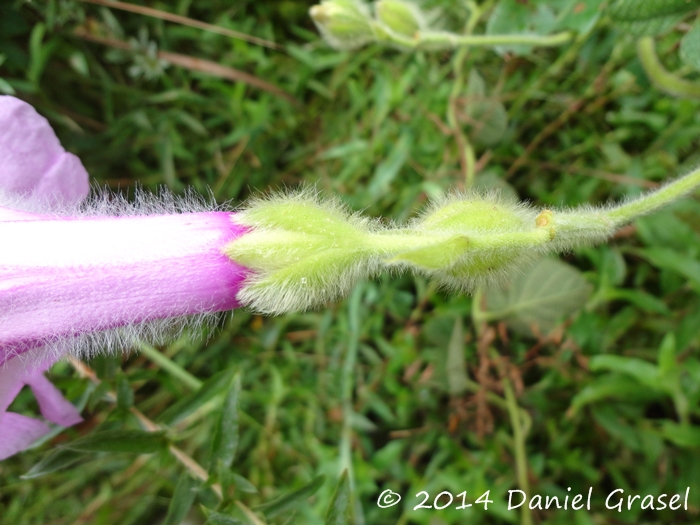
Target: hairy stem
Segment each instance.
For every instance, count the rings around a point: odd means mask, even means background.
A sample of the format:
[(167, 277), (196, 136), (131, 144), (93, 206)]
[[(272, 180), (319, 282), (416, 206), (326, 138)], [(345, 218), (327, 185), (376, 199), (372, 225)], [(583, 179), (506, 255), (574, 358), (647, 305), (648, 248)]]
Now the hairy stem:
[[(521, 422), (519, 412), (519, 407), (510, 381), (504, 377), (503, 382), (504, 393), (513, 430), (514, 451), (516, 459), (516, 468), (519, 488), (527, 494), (530, 494), (528, 477), (527, 472), (527, 459), (525, 443), (525, 434), (521, 426)], [(528, 506), (523, 504), (521, 516), (521, 525), (532, 525), (532, 515)]]
[(548, 47), (561, 45), (571, 40), (574, 34), (568, 32), (564, 32), (551, 35), (542, 36), (538, 35), (460, 35), (452, 33), (428, 31), (421, 31), (417, 36), (415, 45), (420, 46), (424, 45), (439, 46), (446, 48), (455, 48), (465, 46), (488, 46), (511, 45), (528, 45)]
[(700, 187), (700, 167), (692, 172), (657, 190), (649, 193), (639, 198), (617, 206), (604, 213), (612, 221), (616, 227), (622, 226), (638, 217), (652, 212), (670, 203)]
[(687, 81), (666, 70), (660, 61), (655, 50), (655, 44), (653, 38), (648, 36), (640, 38), (637, 43), (637, 49), (638, 57), (646, 73), (654, 85), (663, 91), (674, 96), (685, 97), (700, 98), (700, 84)]

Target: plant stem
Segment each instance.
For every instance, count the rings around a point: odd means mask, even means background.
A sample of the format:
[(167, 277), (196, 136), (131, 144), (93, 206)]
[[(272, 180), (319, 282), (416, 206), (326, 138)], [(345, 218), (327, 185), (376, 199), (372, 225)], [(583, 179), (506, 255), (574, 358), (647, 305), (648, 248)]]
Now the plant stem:
[(605, 216), (611, 220), (617, 227), (626, 224), (640, 216), (650, 213), (666, 205), (700, 187), (700, 167), (690, 173), (658, 189), (632, 201), (617, 206), (605, 212)]
[(700, 98), (700, 84), (687, 81), (666, 70), (660, 61), (655, 50), (655, 44), (653, 38), (649, 36), (640, 38), (637, 43), (637, 49), (638, 57), (646, 73), (654, 85), (663, 91), (674, 96), (685, 97)]
[[(519, 411), (520, 411), (511, 383), (505, 376), (503, 382), (504, 393), (513, 430), (514, 451), (515, 455), (518, 484), (521, 490), (527, 494), (530, 494), (528, 477), (527, 472), (527, 460), (525, 442), (525, 434), (522, 429)], [(523, 504), (521, 514), (521, 525), (533, 525), (532, 516), (529, 506)]]
[[(355, 483), (352, 459), (352, 421), (354, 409), (353, 404), (354, 377), (358, 353), (360, 321), (359, 316), (362, 287), (356, 287), (348, 302), (348, 333), (351, 334), (347, 342), (346, 351), (342, 367), (341, 388), (341, 394), (343, 421), (340, 443), (340, 472), (347, 470), (351, 491), (355, 491)], [(355, 523), (347, 525), (355, 525), (364, 523), (364, 518), (358, 500), (354, 506)]]
[(461, 35), (445, 32), (427, 31), (419, 32), (414, 42), (413, 47), (417, 47), (425, 45), (433, 46), (440, 46), (444, 48), (456, 48), (466, 46), (530, 45), (548, 47), (561, 45), (572, 39), (573, 34), (569, 32), (564, 32), (546, 36), (536, 35)]
[(154, 363), (159, 367), (194, 390), (198, 390), (202, 385), (202, 381), (195, 377), (165, 355), (152, 346), (142, 342), (139, 346), (141, 353)]
[(453, 71), (455, 78), (449, 98), (447, 112), (447, 120), (454, 134), (459, 151), (460, 163), (464, 178), (464, 184), (467, 189), (474, 183), (476, 160), (474, 149), (461, 127), (456, 115), (457, 102), (462, 91), (464, 82), (464, 73), (463, 75), (464, 63), (468, 51), (468, 47), (461, 47), (457, 52), (453, 60)]

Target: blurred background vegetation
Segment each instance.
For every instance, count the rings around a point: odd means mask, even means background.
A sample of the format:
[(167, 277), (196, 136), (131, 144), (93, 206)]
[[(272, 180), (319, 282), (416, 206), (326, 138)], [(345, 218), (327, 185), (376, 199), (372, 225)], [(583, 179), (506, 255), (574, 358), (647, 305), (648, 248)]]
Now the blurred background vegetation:
[[(440, 525), (457, 523), (532, 524), (698, 523), (700, 506), (700, 201), (692, 197), (622, 230), (607, 246), (584, 249), (526, 270), (510, 287), (469, 297), (443, 294), (421, 278), (386, 276), (358, 287), (349, 299), (316, 312), (265, 318), (238, 309), (215, 329), (182, 337), (167, 347), (56, 365), (51, 378), (82, 409), (86, 422), (0, 464), (0, 524), (155, 524), (162, 523)], [(403, 222), (452, 188), (500, 189), (541, 206), (596, 204), (637, 194), (690, 169), (700, 161), (700, 28), (697, 2), (620, 0), (612, 4), (582, 0), (431, 1), (421, 5), (435, 29), (480, 34), (572, 32), (562, 46), (400, 50), (374, 42), (352, 51), (336, 51), (322, 41), (308, 13), (313, 2), (188, 0), (115, 4), (105, 0), (13, 0), (0, 3), (0, 91), (27, 100), (49, 119), (65, 147), (79, 156), (97, 184), (128, 194), (136, 185), (182, 193), (188, 186), (235, 206), (253, 193), (310, 183), (370, 215)], [(633, 494), (683, 493), (690, 486), (689, 511), (605, 510), (604, 497), (616, 487)], [(508, 489), (562, 497), (570, 493), (594, 492), (591, 512), (506, 510)], [(415, 510), (420, 492), (466, 494), (470, 503), (489, 489), (490, 506)], [(388, 488), (404, 496), (400, 504), (382, 510), (376, 500)], [(31, 395), (23, 391), (11, 409), (29, 414), (36, 410)]]

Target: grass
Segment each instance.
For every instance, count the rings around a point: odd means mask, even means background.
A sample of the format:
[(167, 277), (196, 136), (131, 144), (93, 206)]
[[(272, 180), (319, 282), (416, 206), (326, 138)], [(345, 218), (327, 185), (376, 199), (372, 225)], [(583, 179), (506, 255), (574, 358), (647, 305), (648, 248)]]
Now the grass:
[[(196, 501), (184, 523), (204, 523), (209, 508), (238, 520), (211, 523), (323, 524), (343, 470), (348, 468), (357, 524), (539, 523), (543, 524), (696, 523), (700, 512), (700, 328), (700, 203), (691, 197), (622, 231), (606, 246), (582, 249), (563, 258), (588, 284), (592, 293), (550, 333), (518, 328), (511, 318), (482, 323), (480, 298), (442, 294), (421, 278), (386, 276), (358, 287), (348, 299), (316, 312), (265, 318), (238, 309), (213, 331), (177, 340), (152, 359), (153, 349), (53, 367), (52, 379), (73, 401), (84, 403), (85, 423), (0, 464), (0, 524), (159, 524), (185, 497), (189, 474), (209, 466), (220, 414), (234, 374), (240, 373), (240, 393), (225, 421), (237, 420), (235, 458), (231, 469), (212, 469), (214, 487), (197, 485)], [(637, 57), (634, 40), (602, 18), (590, 33), (571, 44), (504, 58), (489, 49), (470, 49), (457, 76), (454, 51), (404, 53), (376, 45), (341, 53), (322, 44), (307, 14), (310, 2), (148, 2), (147, 6), (276, 42), (278, 50), (163, 19), (77, 1), (7, 2), (0, 7), (0, 77), (49, 119), (65, 147), (79, 156), (96, 182), (119, 191), (164, 185), (179, 193), (189, 186), (235, 205), (255, 192), (308, 183), (340, 197), (354, 209), (402, 222), (424, 208), (429, 199), (465, 185), (464, 151), (455, 127), (474, 145), (477, 181), (507, 181), (520, 198), (551, 207), (596, 204), (638, 193), (697, 165), (700, 148), (700, 101), (668, 97), (650, 84)], [(71, 465), (33, 479), (20, 478), (59, 444), (102, 430), (148, 428), (153, 422), (166, 430), (167, 444), (154, 453), (90, 453)], [(531, 493), (562, 497), (593, 490), (592, 511), (507, 511), (508, 490), (528, 486)], [(682, 494), (690, 486), (689, 511), (606, 510), (605, 495), (619, 487), (627, 494)], [(140, 37), (163, 51), (202, 60), (255, 77), (231, 82), (217, 68), (194, 70), (186, 60), (166, 66), (115, 44)], [(501, 101), (509, 115), (500, 137), (484, 146), (482, 126), (471, 107)], [(440, 492), (462, 493), (471, 504), (488, 489), (493, 505), (413, 511), (427, 490), (430, 505)], [(318, 474), (326, 477), (319, 491), (259, 511), (255, 508), (309, 484)], [(658, 53), (669, 69), (679, 68), (672, 45), (678, 31), (659, 37)], [(404, 496), (400, 505), (381, 510), (375, 502), (386, 488)], [(23, 391), (11, 409), (29, 414), (35, 409), (31, 395)], [(467, 13), (457, 1), (440, 4), (456, 20), (463, 22)], [(474, 68), (485, 81), (483, 94), (465, 86)]]

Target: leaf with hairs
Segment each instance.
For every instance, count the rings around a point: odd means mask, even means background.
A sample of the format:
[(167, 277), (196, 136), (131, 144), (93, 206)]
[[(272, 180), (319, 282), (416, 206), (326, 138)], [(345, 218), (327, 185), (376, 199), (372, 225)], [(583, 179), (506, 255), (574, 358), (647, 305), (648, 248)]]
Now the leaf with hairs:
[(591, 286), (577, 269), (561, 261), (552, 259), (542, 259), (513, 280), (507, 290), (493, 289), (486, 291), (487, 319), (494, 320), (502, 319), (513, 329), (524, 334), (532, 334), (532, 327), (536, 325), (541, 333), (548, 333), (563, 319), (575, 313), (586, 303), (591, 292)]

